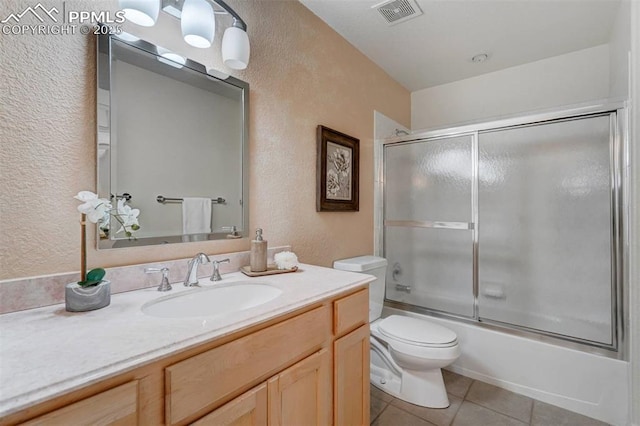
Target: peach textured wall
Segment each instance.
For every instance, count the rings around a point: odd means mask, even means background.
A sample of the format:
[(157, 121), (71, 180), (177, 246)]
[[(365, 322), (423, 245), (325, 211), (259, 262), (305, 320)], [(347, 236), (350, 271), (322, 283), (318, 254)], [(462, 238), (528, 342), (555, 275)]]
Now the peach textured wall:
[[(303, 262), (329, 266), (333, 259), (373, 252), (373, 110), (377, 110), (407, 126), (410, 120), (410, 93), (309, 11), (296, 1), (236, 1), (228, 1), (247, 22), (252, 46), (251, 64), (246, 71), (233, 74), (251, 84), (250, 145), (250, 228), (262, 227), (270, 245), (291, 244)], [(95, 189), (95, 67), (94, 38), (82, 35), (0, 35), (0, 243), (0, 280), (78, 270), (80, 234), (74, 194), (83, 189)], [(316, 213), (315, 208), (316, 127), (319, 123), (359, 138), (361, 142), (360, 212), (355, 213)], [(90, 267), (122, 265), (186, 257), (201, 251), (212, 254), (249, 249), (248, 239), (229, 241), (180, 244), (99, 251), (91, 247), (88, 254)], [(0, 5), (0, 18), (22, 10), (34, 2), (21, 0), (4, 0)], [(108, 2), (66, 1), (66, 8), (101, 10)], [(212, 49), (197, 53), (203, 57), (208, 54), (212, 63), (219, 63), (219, 38)], [(172, 43), (179, 52), (191, 51), (177, 38)], [(172, 22), (165, 25), (162, 37), (167, 37), (169, 27), (178, 27)], [(63, 6), (61, 1), (42, 1), (46, 5)]]

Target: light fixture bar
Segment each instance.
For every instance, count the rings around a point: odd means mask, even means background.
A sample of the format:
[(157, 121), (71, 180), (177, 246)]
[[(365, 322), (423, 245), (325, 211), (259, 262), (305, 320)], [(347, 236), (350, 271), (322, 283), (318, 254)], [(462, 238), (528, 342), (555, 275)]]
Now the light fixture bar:
[(246, 32), (247, 28), (246, 24), (238, 14), (227, 4), (222, 0), (208, 0), (218, 5), (228, 12), (232, 16), (234, 20), (232, 26), (240, 28)]
[[(227, 13), (232, 16), (233, 20), (232, 26), (234, 26), (243, 29), (246, 33), (247, 26), (243, 19), (226, 3), (222, 0), (206, 0), (210, 3), (223, 9)], [(181, 18), (181, 12), (184, 4), (184, 0), (162, 0), (162, 10), (179, 19)], [(214, 13), (219, 13), (221, 12), (214, 9)]]

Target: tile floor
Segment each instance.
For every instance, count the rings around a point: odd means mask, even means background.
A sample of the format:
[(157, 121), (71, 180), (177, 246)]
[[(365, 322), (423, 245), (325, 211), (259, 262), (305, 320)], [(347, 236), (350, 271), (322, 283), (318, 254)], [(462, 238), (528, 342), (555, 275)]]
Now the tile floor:
[(601, 426), (607, 424), (500, 388), (447, 371), (442, 370), (451, 405), (446, 409), (430, 409), (410, 404), (395, 398), (371, 386), (371, 425), (376, 426), (521, 426), (525, 425), (538, 426)]

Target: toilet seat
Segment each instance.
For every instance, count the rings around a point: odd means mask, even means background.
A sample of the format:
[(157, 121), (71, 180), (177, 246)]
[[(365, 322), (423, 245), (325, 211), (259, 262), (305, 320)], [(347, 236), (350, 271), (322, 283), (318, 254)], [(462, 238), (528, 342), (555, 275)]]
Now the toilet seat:
[(379, 322), (378, 327), (379, 332), (385, 337), (407, 345), (417, 346), (427, 348), (449, 348), (457, 345), (457, 336), (453, 331), (439, 325), (423, 320), (406, 316), (392, 315)]
[[(382, 341), (387, 347), (392, 359), (404, 370), (426, 371), (435, 368), (440, 368), (450, 364), (460, 356), (460, 349), (455, 332), (426, 320), (402, 316), (393, 315), (386, 318), (378, 320), (370, 324), (370, 331), (372, 338)], [(434, 335), (429, 334), (435, 329)]]

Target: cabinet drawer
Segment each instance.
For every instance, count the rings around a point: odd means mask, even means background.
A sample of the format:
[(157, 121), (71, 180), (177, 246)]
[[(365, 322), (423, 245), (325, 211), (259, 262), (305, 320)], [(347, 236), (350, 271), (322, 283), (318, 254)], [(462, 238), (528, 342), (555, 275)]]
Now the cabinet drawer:
[(322, 306), (313, 310), (213, 349), (168, 367), (165, 371), (166, 389), (165, 409), (167, 423), (171, 425), (182, 423), (204, 414), (217, 406), (220, 400), (233, 394), (245, 387), (265, 379), (281, 370), (303, 356), (320, 349), (330, 336), (330, 311), (328, 306)]
[(31, 425), (137, 425), (138, 381), (133, 381), (77, 402), (37, 418), (23, 424)]
[(363, 290), (334, 302), (334, 335), (339, 336), (348, 332), (368, 322), (369, 308), (369, 300), (368, 289)]

